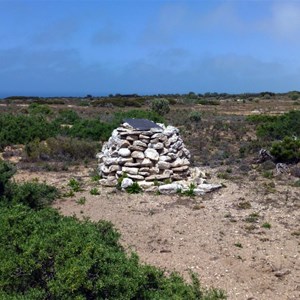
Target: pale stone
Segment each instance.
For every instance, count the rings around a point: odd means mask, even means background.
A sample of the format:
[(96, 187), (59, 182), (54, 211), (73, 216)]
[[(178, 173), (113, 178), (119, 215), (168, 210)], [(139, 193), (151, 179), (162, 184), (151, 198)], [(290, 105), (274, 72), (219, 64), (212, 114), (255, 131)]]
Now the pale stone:
[(126, 163), (127, 162), (133, 162), (133, 158), (131, 157), (127, 157), (129, 158), (119, 158), (118, 161), (119, 165), (122, 165)]
[(143, 151), (146, 149), (144, 147), (136, 146), (132, 145), (128, 147), (129, 150), (134, 151)]
[(160, 185), (158, 188), (159, 192), (162, 194), (175, 194), (177, 191), (182, 189), (182, 185), (175, 183), (170, 183), (172, 184), (168, 184)]
[(180, 166), (182, 167), (178, 167), (171, 169), (175, 172), (180, 172), (187, 171), (188, 170), (188, 166)]
[(133, 184), (133, 180), (129, 178), (124, 178), (121, 183), (121, 187), (122, 189), (126, 189), (127, 188)]
[(152, 175), (151, 175), (145, 178), (146, 181), (161, 180), (168, 179), (169, 177), (169, 175), (159, 174), (154, 174)]
[(139, 162), (126, 162), (124, 165), (124, 166), (129, 167), (140, 167), (141, 165), (141, 163)]
[(126, 157), (130, 156), (131, 152), (128, 148), (121, 148), (120, 150), (119, 148), (118, 154), (122, 157)]
[(114, 164), (118, 164), (118, 158), (106, 157), (102, 159), (104, 160), (103, 161), (106, 166), (109, 166)]
[(112, 180), (104, 179), (100, 179), (99, 182), (101, 185), (109, 187), (115, 187), (117, 185), (117, 181), (116, 179)]
[(223, 186), (220, 184), (207, 184), (203, 183), (199, 185), (198, 184), (197, 188), (202, 189), (206, 192), (210, 192), (221, 188)]
[(153, 138), (155, 139), (151, 139), (150, 142), (150, 143), (152, 143), (147, 146), (153, 148), (154, 144), (155, 144), (159, 142), (159, 139), (157, 138)]
[(137, 140), (133, 142), (133, 146), (135, 146), (147, 148), (149, 146), (147, 144), (140, 141), (141, 140)]
[(149, 148), (145, 150), (145, 157), (150, 159), (154, 161), (158, 161), (159, 159), (159, 153), (154, 149)]
[(149, 187), (153, 186), (153, 183), (152, 182), (148, 182), (144, 180), (144, 181), (139, 182), (139, 186), (144, 189), (151, 188)]
[(174, 168), (179, 167), (183, 165), (183, 160), (179, 158), (175, 158), (177, 159), (175, 161), (171, 163), (171, 167)]
[(153, 185), (149, 187), (144, 189), (145, 192), (152, 193), (156, 193), (158, 190), (158, 186), (153, 186)]
[(140, 134), (139, 137), (141, 140), (144, 139), (149, 141), (150, 137), (150, 136), (144, 134)]
[(116, 172), (120, 170), (121, 168), (121, 166), (117, 165), (111, 165), (109, 168), (109, 173)]
[(165, 161), (158, 161), (157, 165), (159, 169), (169, 169), (171, 165), (169, 165), (171, 164)]
[(139, 131), (131, 130), (133, 131), (122, 132), (118, 134), (122, 137), (125, 136), (137, 136), (137, 137), (143, 132)]
[(169, 148), (171, 144), (169, 140), (167, 140), (164, 142), (164, 146), (168, 148), (168, 146)]
[(166, 175), (171, 176), (173, 173), (173, 171), (168, 169), (169, 170), (164, 170), (163, 174)]
[(138, 170), (141, 172), (147, 172), (151, 169), (148, 167), (142, 167)]
[(178, 137), (177, 135), (174, 135), (172, 136), (168, 139), (171, 144), (175, 143), (176, 141), (177, 143)]
[(173, 144), (172, 147), (173, 149), (180, 150), (181, 149), (183, 144), (181, 140), (180, 142), (179, 140)]
[(123, 166), (122, 169), (123, 172), (126, 173), (135, 175), (137, 174), (139, 169), (134, 167), (127, 167)]
[(130, 145), (129, 141), (125, 140), (122, 140), (120, 141), (118, 146), (120, 147), (118, 148), (128, 148)]
[(104, 165), (103, 164), (100, 168), (101, 173), (104, 174), (109, 174), (109, 168)]
[(129, 129), (133, 129), (133, 127), (126, 122), (125, 121), (122, 125), (123, 127)]
[(133, 158), (140, 159), (144, 159), (145, 157), (144, 153), (139, 151), (135, 151), (131, 153), (131, 157)]
[(144, 180), (144, 176), (140, 175), (130, 174), (126, 175), (130, 178), (131, 178), (135, 180)]
[(171, 161), (171, 158), (169, 156), (165, 155), (161, 155), (159, 158), (159, 161), (163, 161), (167, 162)]
[(162, 137), (164, 135), (161, 133), (156, 133), (152, 135), (151, 138), (153, 139), (158, 138), (158, 139)]
[(151, 127), (150, 132), (155, 133), (159, 133), (163, 132), (163, 129), (161, 128), (152, 128)]
[(168, 155), (172, 160), (177, 158), (177, 155), (174, 153), (168, 153)]
[(146, 167), (152, 167), (153, 165), (152, 161), (150, 159), (146, 158), (141, 162), (141, 166)]
[(159, 150), (164, 148), (164, 144), (159, 142), (159, 143), (154, 144), (153, 147), (154, 149)]
[(132, 142), (138, 139), (138, 136), (127, 136), (126, 139), (127, 140), (130, 142)]
[(193, 190), (195, 195), (198, 196), (206, 194), (204, 193), (206, 192), (202, 189), (196, 188)]
[(145, 177), (149, 176), (151, 174), (148, 172), (143, 172), (139, 171), (138, 174), (139, 175), (141, 175)]
[(140, 139), (140, 141), (146, 144), (148, 148), (148, 146), (149, 140), (144, 139)]
[(161, 152), (161, 156), (164, 155), (168, 154), (169, 152), (169, 150), (168, 149), (164, 147)]
[(152, 174), (159, 174), (160, 171), (158, 167), (153, 167), (151, 168), (150, 168), (149, 172)]

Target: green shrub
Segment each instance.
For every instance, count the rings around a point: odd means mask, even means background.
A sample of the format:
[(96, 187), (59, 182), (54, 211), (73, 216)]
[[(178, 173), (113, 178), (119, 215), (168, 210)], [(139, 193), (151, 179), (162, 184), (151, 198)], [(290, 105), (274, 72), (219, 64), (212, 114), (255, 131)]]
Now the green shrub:
[(82, 189), (81, 188), (79, 181), (74, 178), (71, 178), (69, 181), (68, 186), (73, 190), (71, 191), (78, 192)]
[(50, 160), (61, 161), (71, 161), (89, 159), (94, 159), (98, 149), (99, 149), (99, 143), (91, 141), (80, 140), (76, 138), (64, 137), (60, 136), (48, 138), (46, 141), (40, 141), (38, 138), (28, 143), (25, 147), (25, 154), (28, 161)]
[(90, 190), (90, 194), (93, 195), (100, 195), (100, 193), (98, 189), (97, 188), (93, 188)]
[(21, 205), (10, 208), (3, 207), (0, 216), (0, 275), (0, 296), (4, 299), (143, 299), (190, 299), (226, 299), (224, 293), (218, 290), (202, 291), (198, 280), (194, 275), (191, 284), (184, 283), (183, 279), (175, 274), (166, 277), (163, 271), (150, 266), (140, 264), (136, 254), (127, 255), (118, 242), (119, 233), (115, 231), (110, 223), (103, 221), (92, 223), (88, 221), (79, 221), (72, 217), (63, 217), (51, 209), (45, 209), (34, 211)]
[(153, 99), (151, 102), (151, 107), (152, 111), (156, 112), (157, 114), (162, 116), (168, 113), (169, 113), (170, 109), (169, 102), (167, 99), (161, 98), (157, 98), (159, 99)]
[(43, 183), (31, 182), (26, 182), (22, 184), (12, 184), (12, 190), (13, 188), (12, 196), (13, 194), (12, 201), (14, 203), (21, 203), (26, 205), (34, 209), (40, 209), (49, 205), (59, 196), (58, 190), (54, 187)]
[(0, 160), (0, 199), (4, 194), (7, 184), (11, 178), (15, 173), (16, 172), (16, 168), (11, 164), (7, 162)]
[(40, 104), (36, 103), (31, 103), (28, 108), (29, 113), (33, 115), (51, 115), (53, 112), (51, 108), (47, 105)]
[(285, 137), (282, 141), (278, 141), (273, 143), (272, 146), (270, 153), (274, 156), (277, 161), (286, 162), (296, 162), (300, 161), (300, 140), (289, 137)]
[(197, 111), (192, 111), (189, 115), (189, 120), (193, 122), (197, 123), (201, 121), (201, 113)]
[(56, 124), (48, 122), (43, 116), (39, 115), (20, 115), (4, 114), (0, 114), (0, 129), (1, 127), (0, 136), (0, 149), (7, 145), (18, 144), (25, 144), (36, 139), (44, 140), (50, 137), (55, 136), (58, 132), (59, 128)]
[(97, 119), (79, 119), (78, 121), (74, 122), (73, 126), (70, 128), (66, 128), (63, 130), (65, 134), (70, 136), (82, 139), (87, 139), (95, 141), (103, 141), (107, 140), (110, 136), (112, 131), (114, 128), (113, 124), (109, 123), (104, 123)]
[(79, 115), (75, 111), (67, 109), (66, 109), (59, 111), (59, 116), (54, 120), (60, 124), (74, 124), (75, 122), (80, 120), (80, 119)]
[(133, 184), (126, 188), (126, 192), (130, 194), (137, 194), (142, 192), (143, 190), (137, 182), (134, 182)]
[[(291, 111), (280, 116), (274, 117), (260, 117), (261, 123), (257, 129), (257, 135), (261, 138), (272, 140), (278, 140), (282, 139), (287, 136), (291, 136), (300, 137), (300, 110), (296, 111)], [(259, 118), (255, 119), (259, 121)]]
[(199, 99), (198, 101), (197, 99), (197, 104), (206, 105), (220, 105), (220, 101), (216, 100), (203, 99)]

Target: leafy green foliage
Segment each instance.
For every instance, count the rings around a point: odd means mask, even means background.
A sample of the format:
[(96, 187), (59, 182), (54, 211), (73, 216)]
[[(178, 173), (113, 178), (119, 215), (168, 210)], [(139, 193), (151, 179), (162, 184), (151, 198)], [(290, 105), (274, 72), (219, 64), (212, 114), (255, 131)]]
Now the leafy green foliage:
[(44, 160), (69, 161), (88, 159), (94, 159), (97, 151), (99, 147), (99, 143), (91, 141), (80, 140), (76, 138), (59, 136), (55, 137), (51, 137), (44, 141), (40, 141), (38, 138), (28, 143), (25, 148), (25, 152), (27, 160), (31, 161)]
[(12, 184), (11, 188), (13, 189), (12, 195), (13, 195), (12, 199), (12, 203), (21, 203), (26, 205), (34, 209), (40, 209), (45, 207), (51, 204), (59, 195), (58, 190), (54, 187), (43, 183), (31, 182), (26, 182), (22, 184)]
[(275, 117), (273, 116), (255, 116), (257, 117), (252, 116), (249, 120), (256, 122), (261, 123), (257, 129), (257, 135), (262, 138), (266, 138), (270, 140), (276, 140), (282, 139), (287, 136), (291, 136), (300, 137), (300, 111), (294, 110), (296, 111), (291, 111), (280, 116)]
[(119, 233), (115, 231), (110, 223), (103, 221), (96, 223), (85, 221), (81, 222), (72, 217), (63, 217), (51, 209), (44, 209), (37, 211), (19, 205), (11, 208), (3, 207), (0, 217), (0, 274), (0, 296), (4, 299), (118, 299), (210, 299), (225, 299), (225, 294), (217, 290), (204, 291), (200, 289), (199, 280), (194, 276), (191, 284), (186, 284), (176, 273), (167, 278), (162, 271), (153, 267), (140, 264), (136, 254), (126, 255), (118, 241)]
[(51, 108), (47, 105), (40, 104), (36, 103), (31, 103), (28, 108), (29, 113), (33, 115), (51, 115), (53, 113)]
[(273, 143), (272, 146), (271, 151), (270, 151), (277, 161), (286, 162), (296, 162), (300, 161), (300, 140), (289, 137), (285, 137), (282, 141), (278, 141)]
[(98, 189), (97, 188), (93, 188), (90, 190), (90, 194), (93, 195), (100, 195), (100, 193)]
[(81, 188), (79, 181), (74, 178), (71, 178), (69, 181), (68, 186), (73, 190), (71, 191), (78, 192), (82, 189)]
[(139, 184), (136, 182), (134, 182), (134, 183), (126, 188), (126, 192), (130, 194), (137, 194), (142, 192), (143, 191)]
[(169, 102), (167, 99), (163, 98), (159, 98), (157, 99), (153, 99), (151, 102), (151, 109), (159, 115), (163, 116), (164, 115), (168, 113), (169, 113), (170, 109)]
[(15, 173), (16, 172), (16, 168), (11, 164), (7, 162), (0, 160), (0, 199), (4, 194), (6, 186), (10, 179)]
[(41, 140), (45, 140), (49, 137), (54, 136), (58, 133), (59, 128), (56, 124), (48, 122), (43, 116), (39, 115), (20, 115), (4, 114), (0, 114), (0, 129), (1, 127), (0, 136), (0, 149), (7, 145), (16, 144), (25, 144), (37, 138)]
[(192, 111), (189, 115), (189, 120), (193, 122), (198, 123), (201, 121), (201, 113), (197, 111)]
[(78, 114), (75, 111), (67, 109), (66, 109), (59, 111), (59, 116), (54, 120), (60, 124), (74, 124), (75, 122), (80, 120), (80, 118)]

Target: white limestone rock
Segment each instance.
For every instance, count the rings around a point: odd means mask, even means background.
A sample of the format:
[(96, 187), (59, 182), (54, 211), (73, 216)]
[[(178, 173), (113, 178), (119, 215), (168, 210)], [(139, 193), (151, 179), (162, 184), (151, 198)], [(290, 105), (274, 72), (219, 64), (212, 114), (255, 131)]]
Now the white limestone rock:
[(119, 148), (118, 154), (122, 157), (129, 157), (131, 155), (131, 151), (127, 148), (121, 148), (120, 150)]
[(121, 187), (122, 189), (126, 189), (127, 188), (133, 184), (133, 180), (129, 178), (124, 178), (121, 183)]
[(135, 151), (131, 153), (131, 157), (135, 159), (143, 159), (145, 158), (145, 154), (143, 152), (139, 151)]
[(169, 169), (171, 165), (171, 164), (165, 161), (158, 161), (157, 165), (159, 169), (164, 169), (162, 170), (166, 169)]
[(122, 172), (129, 174), (137, 175), (139, 170), (138, 168), (133, 167), (129, 167), (123, 166), (122, 168)]
[(181, 185), (177, 183), (170, 183), (172, 184), (168, 184), (160, 185), (158, 188), (158, 189), (161, 194), (165, 194), (170, 195), (168, 194), (173, 194), (177, 193), (177, 191), (182, 189), (182, 185)]
[(159, 153), (154, 149), (149, 148), (147, 149), (146, 149), (144, 153), (145, 153), (145, 157), (150, 159), (154, 161), (158, 161), (159, 159)]

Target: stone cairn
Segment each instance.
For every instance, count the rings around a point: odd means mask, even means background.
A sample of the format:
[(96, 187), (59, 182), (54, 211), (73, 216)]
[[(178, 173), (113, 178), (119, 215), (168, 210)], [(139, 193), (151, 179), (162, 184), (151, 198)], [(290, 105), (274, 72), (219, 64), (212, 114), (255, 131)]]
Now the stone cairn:
[(99, 172), (103, 179), (101, 183), (108, 186), (115, 186), (119, 177), (126, 173), (128, 177), (135, 181), (141, 181), (152, 182), (156, 180), (160, 181), (169, 179), (172, 181), (182, 180), (186, 178), (190, 175), (189, 164), (190, 166), (190, 152), (185, 146), (179, 134), (179, 130), (172, 126), (165, 127), (164, 124), (155, 124), (155, 126), (146, 130), (141, 130), (137, 129), (125, 122), (121, 126), (114, 130), (108, 141), (103, 145), (102, 150), (97, 156), (99, 163)]

